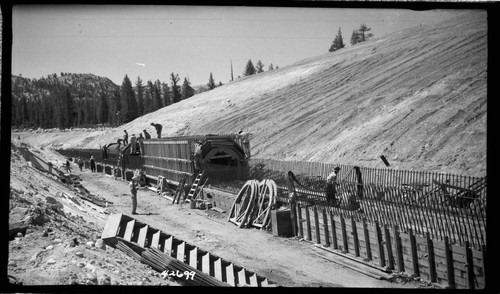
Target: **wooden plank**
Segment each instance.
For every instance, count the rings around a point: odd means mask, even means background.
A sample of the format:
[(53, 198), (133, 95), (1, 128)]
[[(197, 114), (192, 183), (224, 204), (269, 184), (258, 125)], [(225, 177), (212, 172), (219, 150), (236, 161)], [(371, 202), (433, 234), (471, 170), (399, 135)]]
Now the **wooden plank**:
[(311, 224), (310, 219), (310, 215), (309, 210), (307, 207), (305, 210), (306, 221), (307, 235), (307, 239), (308, 241), (312, 241)]
[(181, 242), (181, 243), (177, 245), (177, 252), (176, 257), (179, 261), (184, 262), (185, 260), (185, 250), (186, 244), (185, 242)]
[(103, 239), (112, 238), (117, 236), (122, 218), (123, 215), (121, 213), (119, 214), (114, 214), (109, 216), (107, 220), (104, 228), (102, 232), (101, 237)]
[(318, 212), (316, 207), (315, 206), (313, 210), (314, 220), (315, 232), (316, 238), (316, 242), (317, 244), (321, 244), (320, 232), (319, 221)]
[(258, 287), (257, 276), (255, 273), (254, 274), (250, 276), (250, 286), (257, 287)]
[(342, 215), (340, 215), (340, 219), (342, 235), (343, 245), (344, 248), (343, 249), (344, 252), (349, 252), (347, 236), (346, 227), (345, 221)]
[(445, 249), (446, 257), (447, 273), (447, 277), (448, 285), (451, 287), (455, 287), (454, 271), (453, 262), (453, 257), (451, 249), (449, 246), (449, 241), (447, 236), (445, 236), (445, 245), (446, 251)]
[(198, 269), (198, 249), (199, 248), (195, 247), (189, 252), (189, 265), (194, 268)]
[(324, 228), (324, 236), (325, 234), (323, 241), (324, 239), (324, 246), (329, 247), (330, 245), (330, 241), (328, 224), (328, 220), (326, 210), (327, 209), (323, 208), (322, 213), (323, 222)]
[(132, 220), (127, 223), (127, 224), (124, 236), (123, 239), (130, 242), (132, 238), (132, 236), (136, 221), (134, 220)]
[(232, 263), (231, 263), (225, 267), (226, 277), (227, 283), (231, 285), (232, 286), (236, 286), (236, 281), (234, 273), (234, 267)]
[(261, 281), (261, 287), (268, 287), (269, 285), (269, 283), (267, 279), (265, 279)]
[(365, 242), (366, 252), (366, 257), (368, 261), (370, 261), (372, 260), (372, 256), (370, 240), (370, 236), (366, 221), (366, 218), (363, 218), (363, 229)]
[(333, 249), (338, 249), (337, 234), (336, 226), (334, 218), (333, 213), (334, 212), (330, 211), (330, 219), (332, 235)]
[(222, 260), (223, 259), (219, 258), (215, 260), (214, 265), (214, 277), (219, 280), (225, 282), (223, 281), (222, 264)]
[(145, 247), (147, 234), (149, 227), (150, 226), (146, 225), (139, 230), (139, 235), (137, 243), (140, 247), (144, 248)]
[(206, 254), (202, 256), (202, 272), (208, 275), (210, 275), (210, 255), (211, 254), (207, 253)]
[(399, 272), (403, 272), (405, 271), (403, 257), (403, 253), (402, 249), (401, 240), (399, 236), (399, 230), (397, 225), (396, 225), (394, 226), (393, 227), (393, 237), (395, 241), (396, 247), (396, 253), (398, 269)]
[(466, 253), (466, 259), (467, 263), (466, 264), (467, 276), (468, 288), (471, 289), (475, 289), (475, 275), (473, 265), (473, 261), (472, 252), (468, 241), (465, 241)]
[(297, 202), (296, 207), (297, 211), (298, 225), (298, 237), (302, 238), (304, 237), (303, 226), (302, 209), (299, 202), (298, 204)]
[(391, 238), (389, 230), (387, 226), (388, 225), (384, 225), (385, 237), (387, 251), (388, 263), (388, 268), (390, 269), (394, 269), (394, 258), (392, 249)]
[(377, 234), (377, 243), (379, 262), (381, 267), (385, 267), (386, 266), (385, 259), (383, 243), (381, 228), (380, 227), (378, 221), (375, 222)]
[(359, 242), (358, 238), (358, 234), (357, 230), (356, 223), (353, 217), (351, 215), (351, 227), (353, 238), (354, 244), (355, 256), (358, 257), (360, 256)]
[(173, 236), (169, 236), (165, 241), (164, 246), (164, 253), (168, 255), (168, 256), (172, 256), (173, 240)]
[(417, 244), (415, 236), (413, 233), (413, 230), (410, 229), (409, 231), (410, 239), (410, 248), (411, 252), (412, 262), (413, 273), (418, 276), (420, 276), (420, 273), (418, 261), (419, 260), (417, 250)]
[(159, 249), (159, 243), (160, 239), (161, 231), (157, 231), (157, 232), (153, 234), (151, 245), (151, 248), (154, 248)]
[(435, 257), (433, 243), (429, 232), (427, 230), (426, 235), (426, 239), (429, 265), (429, 269), (430, 281), (432, 282), (436, 282), (437, 280)]
[(249, 285), (247, 281), (246, 273), (245, 269), (240, 269), (242, 270), (238, 271), (238, 285), (244, 286), (248, 286)]

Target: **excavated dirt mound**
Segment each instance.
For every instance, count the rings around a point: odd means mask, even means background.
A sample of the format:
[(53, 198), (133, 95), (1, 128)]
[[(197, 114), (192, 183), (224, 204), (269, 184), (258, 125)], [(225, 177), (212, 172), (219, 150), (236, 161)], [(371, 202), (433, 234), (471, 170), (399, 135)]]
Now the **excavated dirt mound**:
[(466, 11), (454, 18), (432, 25), (423, 25), (374, 39), (331, 53), (301, 61), (280, 69), (240, 79), (139, 118), (119, 128), (101, 131), (42, 134), (21, 134), (25, 140), (42, 144), (62, 144), (66, 148), (95, 148), (120, 138), (125, 128), (131, 134), (140, 132), (145, 128), (152, 131), (151, 122), (163, 123), (164, 136), (237, 133), (241, 130), (252, 133), (251, 148), (254, 157), (334, 163), (355, 164), (363, 166), (384, 167), (379, 155), (385, 155), (392, 168), (426, 170), (480, 176), (486, 175), (487, 59), (487, 12), (479, 10)]

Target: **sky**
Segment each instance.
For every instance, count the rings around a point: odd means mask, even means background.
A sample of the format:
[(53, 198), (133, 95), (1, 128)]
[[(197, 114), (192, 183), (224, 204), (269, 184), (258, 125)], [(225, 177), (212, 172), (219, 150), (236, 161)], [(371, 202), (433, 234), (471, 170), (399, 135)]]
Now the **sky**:
[(12, 46), (12, 74), (36, 79), (55, 73), (90, 73), (108, 78), (120, 86), (126, 74), (134, 85), (139, 76), (143, 81), (154, 80), (170, 83), (170, 73), (177, 73), (182, 80), (187, 77), (193, 86), (207, 83), (211, 72), (216, 83), (228, 83), (231, 78), (231, 62), (235, 79), (242, 74), (249, 59), (255, 65), (260, 59), (266, 71), (271, 63), (275, 66), (284, 67), (306, 58), (326, 54), (340, 27), (345, 42), (348, 47), (352, 31), (363, 23), (370, 27), (375, 38), (421, 24), (428, 24), (444, 20), (457, 14), (457, 10), (439, 10), (417, 11), (401, 9), (316, 8), (300, 7), (186, 6), (154, 5), (150, 6), (102, 5), (21, 5), (13, 7), (12, 16), (13, 41)]

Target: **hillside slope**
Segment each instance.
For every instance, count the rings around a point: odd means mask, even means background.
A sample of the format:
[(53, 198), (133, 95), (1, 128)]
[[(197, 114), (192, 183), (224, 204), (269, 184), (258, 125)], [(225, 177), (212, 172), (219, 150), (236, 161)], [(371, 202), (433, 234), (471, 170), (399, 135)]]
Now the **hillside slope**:
[(152, 131), (151, 122), (163, 123), (165, 136), (216, 133), (233, 133), (242, 130), (253, 133), (251, 144), (253, 157), (351, 164), (378, 167), (384, 167), (379, 155), (385, 155), (393, 168), (427, 170), (482, 176), (486, 174), (487, 59), (487, 28), (486, 11), (464, 11), (463, 14), (435, 25), (419, 26), (296, 63), (276, 70), (244, 78), (141, 117), (117, 129), (106, 131), (76, 134), (71, 138), (54, 138), (51, 142), (64, 143), (66, 147), (96, 147), (121, 136), (124, 129), (136, 134), (146, 128)]

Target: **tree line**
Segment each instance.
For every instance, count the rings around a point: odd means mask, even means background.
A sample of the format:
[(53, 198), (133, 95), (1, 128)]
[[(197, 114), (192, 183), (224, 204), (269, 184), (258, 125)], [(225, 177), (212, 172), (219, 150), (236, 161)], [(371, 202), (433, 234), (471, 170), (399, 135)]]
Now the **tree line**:
[(195, 93), (188, 78), (184, 78), (181, 85), (179, 75), (174, 73), (170, 75), (170, 83), (149, 80), (145, 83), (139, 76), (133, 86), (131, 81), (126, 74), (120, 87), (116, 85), (108, 79), (88, 74), (76, 74), (62, 73), (60, 78), (55, 74), (39, 79), (29, 79), (13, 76), (12, 83), (12, 104), (11, 117), (12, 127), (23, 128), (58, 128), (62, 129), (74, 127), (93, 127), (97, 125), (117, 126), (164, 107), (192, 97)]

